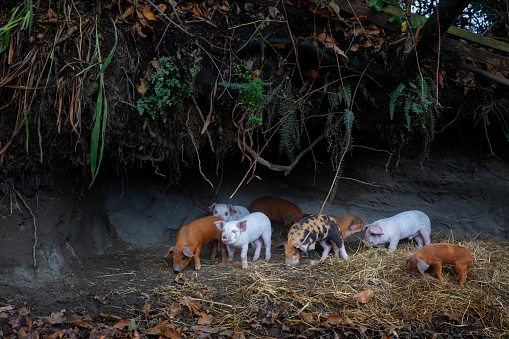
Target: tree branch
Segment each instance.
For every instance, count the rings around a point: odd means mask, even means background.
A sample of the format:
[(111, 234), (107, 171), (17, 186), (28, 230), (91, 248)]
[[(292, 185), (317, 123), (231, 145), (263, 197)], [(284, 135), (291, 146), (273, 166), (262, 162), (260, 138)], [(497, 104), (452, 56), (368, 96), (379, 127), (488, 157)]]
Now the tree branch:
[(248, 153), (254, 158), (256, 162), (274, 171), (284, 171), (287, 176), (302, 158), (305, 154), (309, 152), (314, 146), (324, 138), (326, 134), (326, 130), (324, 130), (321, 135), (314, 140), (310, 145), (299, 153), (293, 162), (289, 165), (279, 165), (273, 164), (261, 157), (243, 141), (242, 141), (244, 149)]

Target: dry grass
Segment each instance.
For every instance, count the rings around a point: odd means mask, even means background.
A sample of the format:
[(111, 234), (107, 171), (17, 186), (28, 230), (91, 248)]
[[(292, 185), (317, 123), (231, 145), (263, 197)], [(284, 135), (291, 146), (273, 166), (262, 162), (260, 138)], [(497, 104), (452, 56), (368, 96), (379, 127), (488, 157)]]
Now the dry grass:
[[(509, 336), (509, 244), (486, 238), (474, 237), (453, 238), (434, 234), (432, 242), (447, 242), (465, 246), (475, 258), (475, 263), (470, 269), (465, 287), (460, 290), (455, 266), (445, 265), (443, 273), (446, 282), (441, 282), (432, 274), (413, 276), (405, 268), (405, 258), (417, 250), (415, 243), (403, 242), (393, 254), (382, 248), (363, 248), (360, 241), (348, 243), (349, 261), (330, 258), (309, 268), (306, 258), (295, 267), (285, 268), (281, 251), (273, 250), (273, 259), (270, 263), (249, 261), (248, 271), (235, 267), (217, 267), (217, 263), (205, 268), (208, 273), (189, 270), (185, 271), (184, 278), (161, 289), (160, 294), (166, 302), (182, 302), (182, 298), (190, 297), (197, 309), (204, 310), (216, 316), (212, 325), (227, 328), (238, 328), (256, 323), (283, 323), (287, 326), (302, 324), (316, 327), (331, 315), (339, 315), (343, 319), (340, 325), (356, 329), (362, 333), (368, 329), (378, 329), (384, 331), (402, 328), (411, 323), (425, 324), (427, 329), (437, 327), (437, 321), (445, 321), (457, 327), (477, 325), (479, 335), (498, 337)], [(361, 303), (356, 300), (355, 295), (366, 290), (373, 290), (373, 296), (367, 303)], [(191, 325), (189, 317), (176, 317), (175, 320)]]

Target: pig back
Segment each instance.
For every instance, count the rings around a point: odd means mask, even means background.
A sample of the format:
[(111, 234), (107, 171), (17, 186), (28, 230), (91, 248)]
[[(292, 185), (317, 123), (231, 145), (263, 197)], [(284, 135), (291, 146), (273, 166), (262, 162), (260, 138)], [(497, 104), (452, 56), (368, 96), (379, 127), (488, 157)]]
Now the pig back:
[(220, 221), (221, 219), (217, 217), (213, 216), (207, 216), (194, 220), (182, 226), (177, 233), (176, 238), (176, 244), (178, 245), (192, 247), (199, 246), (210, 243), (215, 240), (221, 238), (221, 232), (219, 231), (214, 223), (216, 221)]
[(428, 264), (439, 261), (445, 264), (452, 264), (461, 263), (468, 266), (472, 263), (474, 259), (472, 255), (465, 247), (458, 245), (446, 243), (437, 243), (433, 244), (426, 244), (419, 252), (415, 253)]
[[(285, 233), (287, 235), (292, 225), (299, 221), (303, 218), (303, 214), (300, 208), (295, 204), (285, 199), (274, 196), (267, 196), (255, 200), (249, 208), (249, 212), (260, 212), (266, 215), (270, 219), (280, 223)], [(292, 220), (288, 220), (289, 217)]]

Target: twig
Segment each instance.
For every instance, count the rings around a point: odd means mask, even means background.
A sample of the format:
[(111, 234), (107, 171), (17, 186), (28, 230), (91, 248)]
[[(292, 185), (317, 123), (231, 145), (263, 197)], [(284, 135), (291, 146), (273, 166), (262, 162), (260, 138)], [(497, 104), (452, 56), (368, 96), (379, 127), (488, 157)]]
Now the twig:
[(29, 211), (32, 217), (34, 226), (34, 239), (33, 252), (33, 256), (34, 268), (35, 268), (37, 264), (36, 257), (36, 248), (38, 239), (37, 234), (37, 228), (35, 216), (32, 211), (28, 204), (27, 204), (22, 196), (17, 190), (12, 187), (11, 186), (11, 190), (20, 198), (24, 205)]
[[(199, 116), (204, 124), (205, 126), (206, 122), (200, 108), (199, 107), (196, 100), (194, 96), (191, 96), (193, 102), (197, 111)], [(212, 139), (210, 135), (210, 133), (206, 128), (204, 125), (205, 132), (207, 133), (207, 138), (208, 136), (210, 146), (213, 153), (215, 152)]]

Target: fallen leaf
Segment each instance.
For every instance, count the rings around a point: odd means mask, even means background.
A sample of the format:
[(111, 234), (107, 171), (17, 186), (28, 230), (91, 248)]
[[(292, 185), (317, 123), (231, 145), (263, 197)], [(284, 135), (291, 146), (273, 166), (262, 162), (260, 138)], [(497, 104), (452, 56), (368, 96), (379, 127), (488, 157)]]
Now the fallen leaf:
[(354, 52), (358, 50), (360, 46), (359, 44), (355, 44), (350, 48), (351, 49), (349, 50)]
[(71, 316), (65, 320), (65, 323), (84, 328), (93, 328), (93, 326), (87, 322), (93, 320), (88, 316), (73, 315)]
[(130, 320), (122, 320), (120, 321), (113, 326), (113, 328), (122, 329), (129, 326), (130, 324)]
[(335, 325), (342, 324), (344, 320), (341, 316), (337, 315), (331, 315), (327, 318), (327, 322), (332, 325)]
[(245, 339), (245, 335), (243, 333), (241, 329), (236, 328), (234, 331), (234, 333), (232, 337), (232, 339)]
[(191, 314), (195, 314), (199, 315), (198, 309), (199, 309), (198, 305), (197, 305), (196, 301), (189, 297), (184, 297), (179, 300), (179, 302), (180, 304), (186, 307), (187, 307)]
[(213, 315), (205, 312), (201, 312), (201, 315), (199, 319), (198, 320), (198, 324), (201, 325), (210, 325), (215, 318)]
[(122, 321), (122, 318), (120, 317), (109, 314), (102, 313), (98, 315), (98, 318), (109, 320), (116, 321)]
[(142, 12), (145, 18), (152, 21), (156, 20), (154, 13), (150, 10), (150, 6), (146, 5), (145, 5), (142, 10)]
[(50, 316), (49, 317), (45, 317), (45, 319), (48, 323), (52, 325), (55, 324), (59, 324), (63, 323), (66, 319), (66, 318), (62, 311), (58, 312), (52, 312)]
[(370, 301), (373, 295), (373, 290), (367, 289), (369, 290), (365, 290), (355, 295), (355, 299), (359, 302), (362, 303), (366, 303)]

